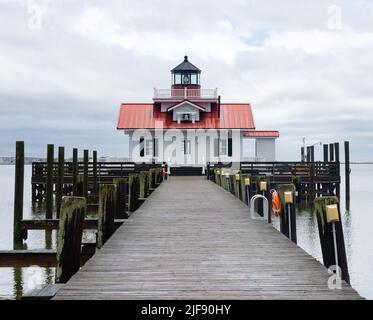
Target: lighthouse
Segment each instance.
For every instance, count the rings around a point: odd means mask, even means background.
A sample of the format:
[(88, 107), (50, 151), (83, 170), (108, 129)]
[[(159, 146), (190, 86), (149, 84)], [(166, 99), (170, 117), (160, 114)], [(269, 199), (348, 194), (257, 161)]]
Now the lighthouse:
[[(202, 168), (207, 163), (253, 161), (275, 161), (275, 145), (280, 133), (276, 130), (256, 130), (252, 109), (250, 103), (227, 103), (219, 96), (217, 88), (202, 88), (201, 83), (201, 70), (189, 61), (189, 56), (185, 56), (182, 62), (171, 70), (171, 84), (168, 89), (154, 88), (152, 103), (121, 103), (120, 108), (117, 129), (123, 131), (128, 137), (129, 145), (128, 152), (132, 161), (145, 163), (149, 162), (156, 163), (167, 162), (172, 168), (181, 166)], [(248, 153), (244, 143), (249, 141), (255, 146)]]

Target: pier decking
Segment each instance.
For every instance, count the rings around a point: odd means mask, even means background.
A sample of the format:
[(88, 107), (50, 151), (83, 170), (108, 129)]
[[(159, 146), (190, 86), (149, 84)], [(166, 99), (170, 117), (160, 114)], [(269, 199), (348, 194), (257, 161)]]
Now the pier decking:
[(160, 185), (145, 202), (116, 232), (106, 243), (57, 294), (53, 299), (357, 299), (361, 297), (345, 282), (342, 290), (330, 290), (327, 284), (329, 276), (325, 267), (288, 239), (265, 222), (250, 219), (248, 207), (232, 195), (211, 182), (202, 177), (172, 177)]

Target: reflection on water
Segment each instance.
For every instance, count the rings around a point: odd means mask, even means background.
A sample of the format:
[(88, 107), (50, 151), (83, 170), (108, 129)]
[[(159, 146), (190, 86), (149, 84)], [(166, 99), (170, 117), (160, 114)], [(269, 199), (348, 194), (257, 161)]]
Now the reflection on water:
[[(373, 221), (370, 210), (366, 205), (366, 196), (370, 181), (373, 177), (373, 165), (352, 165), (351, 184), (351, 212), (343, 212), (342, 216), (351, 283), (354, 288), (364, 297), (373, 300), (373, 276), (371, 272), (373, 264), (373, 252), (372, 248), (373, 238)], [(41, 268), (36, 266), (28, 268), (0, 268), (0, 298), (17, 298), (29, 290), (40, 287), (45, 284), (54, 282), (55, 272), (54, 268)], [(14, 166), (0, 166), (0, 250), (8, 250), (13, 248), (12, 238), (13, 220), (13, 185)], [(298, 245), (322, 263), (322, 256), (320, 246), (316, 216), (308, 208), (299, 208), (297, 214), (297, 229)], [(24, 245), (15, 249), (55, 249), (56, 231), (37, 231), (31, 230), (28, 234), (28, 238)], [(31, 205), (31, 166), (25, 166), (25, 178), (24, 219), (44, 219), (44, 208), (39, 205)], [(342, 180), (341, 189), (341, 208), (345, 208), (344, 199), (344, 184)], [(93, 239), (92, 233), (84, 232), (84, 240), (88, 241)], [(274, 219), (273, 225), (278, 229), (278, 220)], [(344, 172), (343, 165), (340, 173)]]

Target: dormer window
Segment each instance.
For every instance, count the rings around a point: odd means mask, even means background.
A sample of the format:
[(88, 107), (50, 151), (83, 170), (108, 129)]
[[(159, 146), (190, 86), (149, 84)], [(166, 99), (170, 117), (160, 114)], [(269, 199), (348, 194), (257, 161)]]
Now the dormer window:
[(177, 121), (178, 123), (185, 122), (190, 122), (195, 123), (196, 119), (196, 112), (178, 112), (176, 113), (177, 117)]

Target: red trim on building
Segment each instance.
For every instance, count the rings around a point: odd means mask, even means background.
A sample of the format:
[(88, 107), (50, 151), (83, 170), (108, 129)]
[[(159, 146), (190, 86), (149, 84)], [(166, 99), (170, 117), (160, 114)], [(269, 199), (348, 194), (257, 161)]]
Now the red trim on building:
[(266, 130), (263, 130), (259, 131), (248, 131), (244, 133), (244, 137), (262, 137), (275, 138), (279, 138), (280, 134), (279, 135), (279, 131), (272, 131)]
[(156, 125), (156, 121), (162, 123), (164, 129), (255, 129), (255, 126), (252, 111), (250, 104), (221, 104), (220, 118), (218, 118), (217, 106), (214, 103), (211, 107), (211, 112), (200, 112), (200, 121), (195, 123), (187, 122), (178, 123), (172, 120), (172, 112), (161, 112), (160, 107), (153, 104), (146, 104), (132, 103), (130, 104), (121, 104), (117, 127), (117, 129), (155, 129)]

